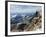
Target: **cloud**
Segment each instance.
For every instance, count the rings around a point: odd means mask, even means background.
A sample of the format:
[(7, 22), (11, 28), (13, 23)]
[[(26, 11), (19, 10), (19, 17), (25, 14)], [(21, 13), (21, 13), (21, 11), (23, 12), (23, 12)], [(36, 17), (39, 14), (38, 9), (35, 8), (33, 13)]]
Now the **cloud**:
[(35, 13), (40, 7), (41, 6), (37, 6), (25, 5), (10, 5), (10, 12), (13, 13), (33, 13), (31, 12)]

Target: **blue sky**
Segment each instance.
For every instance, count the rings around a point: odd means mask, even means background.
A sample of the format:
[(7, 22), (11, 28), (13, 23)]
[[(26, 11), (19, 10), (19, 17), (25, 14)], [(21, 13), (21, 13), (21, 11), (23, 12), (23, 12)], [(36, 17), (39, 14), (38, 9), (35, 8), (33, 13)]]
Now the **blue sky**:
[(16, 13), (34, 13), (42, 6), (37, 6), (25, 5), (15, 5), (11, 4), (10, 7), (10, 12), (11, 14)]

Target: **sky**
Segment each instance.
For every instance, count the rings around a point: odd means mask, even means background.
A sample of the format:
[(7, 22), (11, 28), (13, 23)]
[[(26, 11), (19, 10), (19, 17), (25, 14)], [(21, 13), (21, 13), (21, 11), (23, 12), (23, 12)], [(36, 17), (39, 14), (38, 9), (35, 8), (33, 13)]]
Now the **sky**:
[(10, 12), (11, 14), (16, 13), (35, 13), (40, 7), (41, 9), (41, 6), (37, 6), (27, 5), (19, 5), (11, 4), (10, 7)]

